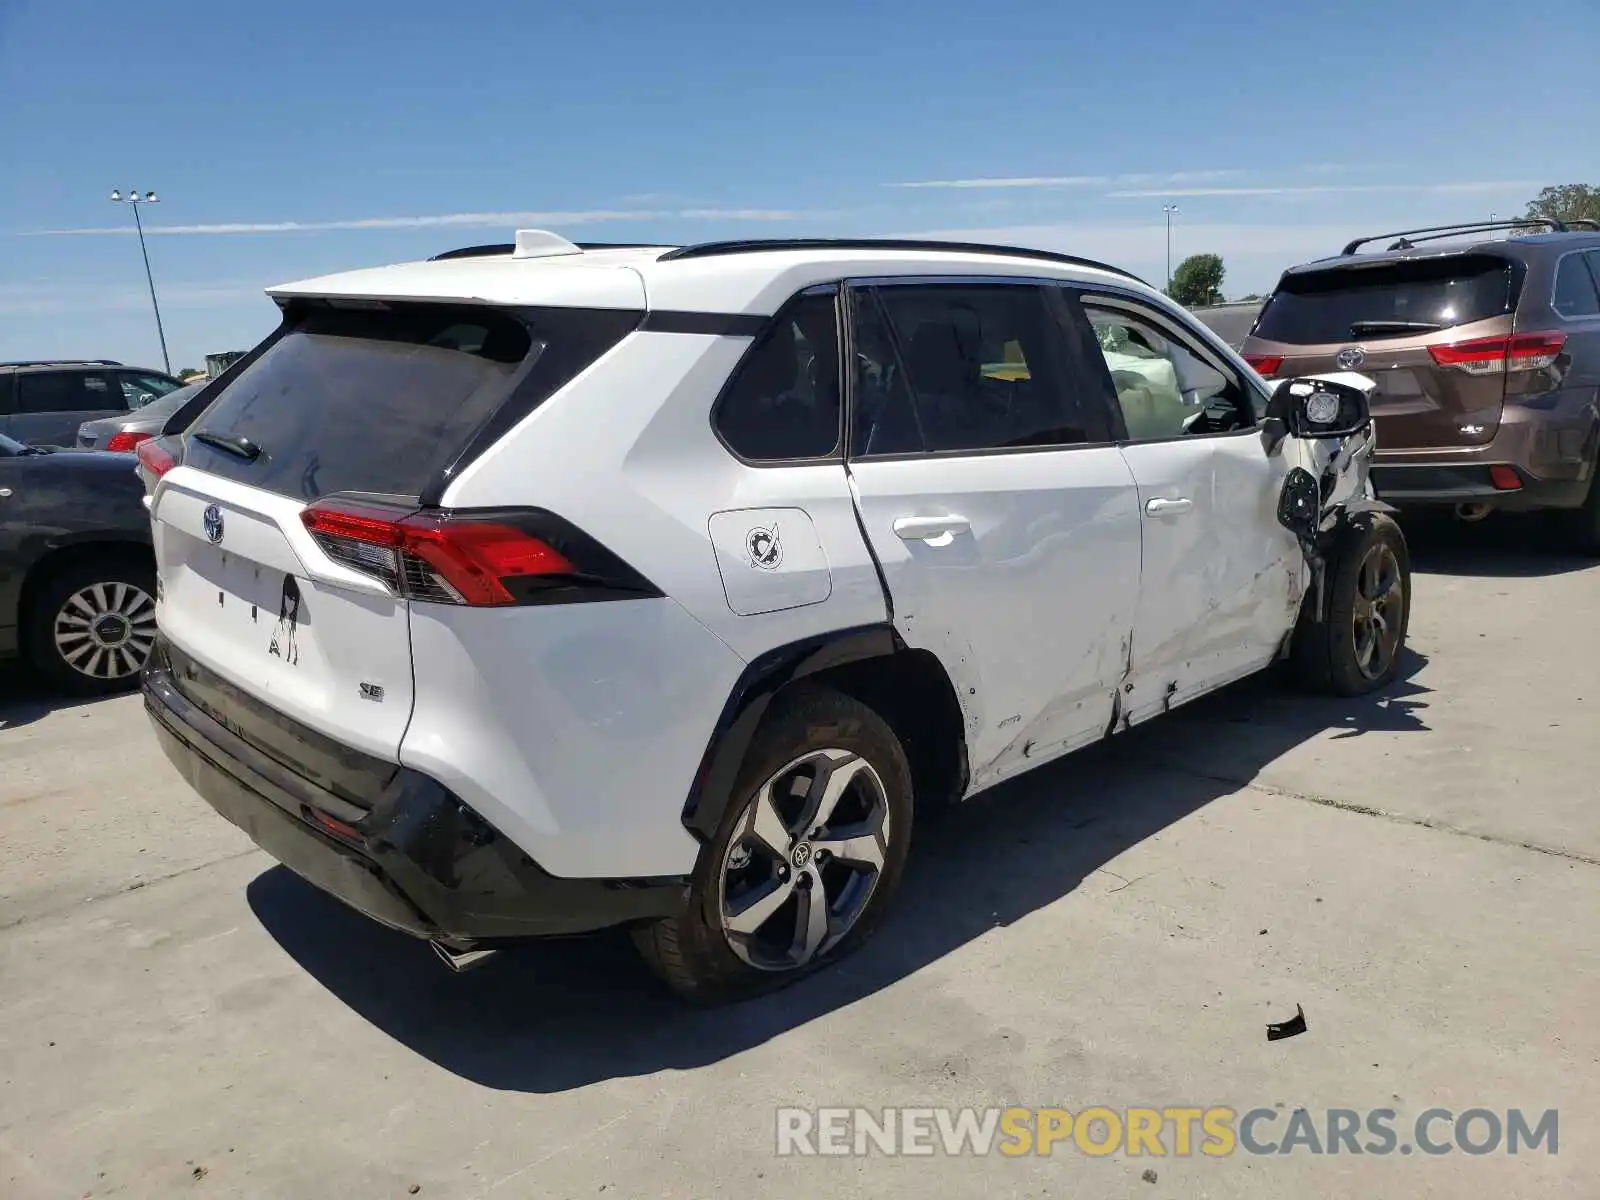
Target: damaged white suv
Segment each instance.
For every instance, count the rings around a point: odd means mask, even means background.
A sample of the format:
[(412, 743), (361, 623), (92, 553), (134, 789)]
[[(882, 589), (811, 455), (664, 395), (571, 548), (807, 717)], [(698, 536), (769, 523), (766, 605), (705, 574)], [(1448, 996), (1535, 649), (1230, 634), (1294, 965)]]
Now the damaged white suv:
[(1185, 311), (1124, 272), (1079, 258), (1003, 247), (883, 241), (767, 241), (661, 248), (585, 246), (526, 230), (514, 242), (275, 288), (282, 327), (188, 404), (140, 454), (155, 523), (161, 640), (146, 669), (145, 700), (167, 754), (202, 796), (292, 870), (380, 922), (428, 940), (458, 969), (518, 939), (629, 926), (648, 960), (680, 994), (710, 1001), (774, 986), (839, 957), (865, 938), (889, 904), (923, 806), (961, 799), (1289, 657), (1317, 684), (1349, 695), (1393, 678), (1405, 639), (1411, 581), (1405, 540), (1367, 487), (1369, 381), (1355, 376), (1269, 385)]

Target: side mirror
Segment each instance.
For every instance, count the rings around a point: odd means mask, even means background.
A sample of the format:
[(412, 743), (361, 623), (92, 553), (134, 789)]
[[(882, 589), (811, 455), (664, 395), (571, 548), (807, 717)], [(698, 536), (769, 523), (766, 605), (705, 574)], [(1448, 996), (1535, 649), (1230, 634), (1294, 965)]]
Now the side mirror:
[(1368, 397), (1372, 388), (1370, 382), (1360, 377), (1351, 377), (1351, 382), (1328, 377), (1313, 376), (1286, 380), (1278, 385), (1269, 403), (1266, 417), (1280, 419), (1288, 433), (1303, 439), (1321, 439), (1340, 438), (1361, 432), (1369, 426), (1371, 419)]

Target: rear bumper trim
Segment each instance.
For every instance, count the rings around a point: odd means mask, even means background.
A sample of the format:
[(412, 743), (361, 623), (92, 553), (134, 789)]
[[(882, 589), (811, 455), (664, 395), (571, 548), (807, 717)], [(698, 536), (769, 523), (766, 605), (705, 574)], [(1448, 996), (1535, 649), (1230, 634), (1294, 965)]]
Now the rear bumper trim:
[(1377, 497), (1396, 506), (1481, 503), (1509, 511), (1578, 507), (1585, 498), (1589, 484), (1588, 479), (1543, 481), (1529, 478), (1523, 469), (1517, 468), (1524, 481), (1520, 489), (1502, 490), (1493, 485), (1490, 474), (1491, 464), (1452, 466), (1373, 464), (1370, 476)]
[[(368, 811), (358, 809), (237, 737), (175, 687), (165, 645), (159, 644), (146, 666), (143, 682), (144, 703), (164, 752), (197, 793), (270, 855), (315, 886), (386, 926), (458, 947), (525, 938), (577, 934), (669, 915), (685, 903), (688, 881), (680, 877), (661, 879), (571, 879), (552, 876), (434, 779), (404, 767), (396, 767), (393, 780)], [(335, 818), (335, 826), (313, 824), (313, 810)], [(334, 832), (341, 825), (354, 831), (352, 838)]]

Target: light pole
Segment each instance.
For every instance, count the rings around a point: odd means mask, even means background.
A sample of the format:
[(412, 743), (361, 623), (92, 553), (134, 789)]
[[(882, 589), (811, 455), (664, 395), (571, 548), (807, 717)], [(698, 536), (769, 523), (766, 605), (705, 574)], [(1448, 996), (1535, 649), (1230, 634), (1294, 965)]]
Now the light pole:
[(164, 369), (170, 376), (171, 367), (146, 248), (142, 230), (142, 222), (139, 215), (139, 205), (159, 202), (156, 193), (149, 191), (141, 195), (136, 189), (131, 189), (125, 197), (120, 190), (113, 190), (110, 197), (113, 202), (126, 203), (132, 207), (158, 332), (163, 358)]
[(1166, 293), (1171, 294), (1173, 278), (1172, 273), (1172, 216), (1179, 211), (1177, 205), (1167, 205), (1162, 207), (1166, 217)]

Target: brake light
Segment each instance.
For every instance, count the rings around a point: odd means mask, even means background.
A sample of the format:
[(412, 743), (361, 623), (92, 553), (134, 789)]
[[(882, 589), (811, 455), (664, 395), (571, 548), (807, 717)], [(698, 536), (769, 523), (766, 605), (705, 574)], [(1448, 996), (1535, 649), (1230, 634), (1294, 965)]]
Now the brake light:
[(158, 479), (176, 466), (174, 457), (154, 439), (148, 439), (137, 444), (136, 453), (140, 464)]
[(1457, 369), (1473, 375), (1486, 375), (1546, 369), (1554, 364), (1564, 345), (1567, 336), (1561, 332), (1541, 332), (1475, 339), (1453, 343), (1429, 346), (1430, 353), (1438, 365)]
[(149, 433), (124, 431), (115, 433), (107, 442), (105, 449), (111, 452), (127, 452), (134, 451), (140, 443), (151, 440), (153, 435)]
[(1275, 375), (1280, 368), (1284, 360), (1284, 355), (1274, 355), (1245, 354), (1243, 356), (1248, 364), (1259, 374), (1269, 378)]
[(321, 502), (302, 511), (301, 520), (330, 559), (380, 579), (398, 594), (411, 599), (476, 606), (517, 604), (531, 584), (573, 583), (585, 576), (566, 555), (513, 521), (424, 513), (403, 515), (377, 508)]

